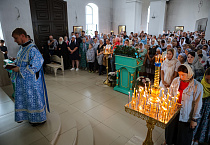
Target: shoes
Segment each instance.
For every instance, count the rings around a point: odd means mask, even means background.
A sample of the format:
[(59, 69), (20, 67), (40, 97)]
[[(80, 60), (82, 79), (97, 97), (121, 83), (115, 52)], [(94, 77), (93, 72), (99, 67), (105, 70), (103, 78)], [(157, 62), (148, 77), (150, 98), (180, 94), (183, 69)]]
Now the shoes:
[(24, 121), (19, 121), (16, 123), (22, 123)]
[(37, 127), (36, 126), (44, 124), (46, 121), (45, 121), (41, 123), (33, 123), (29, 122), (29, 125), (30, 123), (33, 127)]
[(88, 72), (91, 73), (91, 71)]
[(76, 71), (79, 71), (79, 68), (76, 68)]
[(72, 71), (76, 69), (74, 68), (69, 69)]

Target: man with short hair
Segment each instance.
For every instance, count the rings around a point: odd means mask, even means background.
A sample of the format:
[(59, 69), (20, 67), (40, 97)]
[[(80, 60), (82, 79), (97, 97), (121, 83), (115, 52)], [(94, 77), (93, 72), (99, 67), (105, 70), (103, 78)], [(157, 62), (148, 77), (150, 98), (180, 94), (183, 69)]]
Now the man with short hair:
[(8, 59), (7, 53), (8, 55), (8, 50), (6, 46), (4, 46), (4, 40), (0, 40), (0, 51), (2, 51), (4, 55), (4, 59)]
[(128, 38), (126, 31), (124, 31), (124, 39)]
[(172, 45), (174, 49), (174, 51), (175, 49), (177, 53), (177, 42), (174, 38), (172, 41)]
[(79, 44), (77, 40), (76, 41), (76, 36), (72, 36), (72, 39), (70, 40), (68, 49), (70, 53), (70, 57), (72, 64), (72, 68), (69, 70), (74, 71), (75, 69), (75, 62), (76, 64), (76, 71), (79, 71), (79, 58), (80, 60), (79, 53)]
[(82, 41), (83, 40), (79, 37), (79, 33), (75, 33), (76, 39), (77, 44), (78, 42), (78, 46), (80, 46), (80, 44)]
[(95, 31), (95, 36), (92, 38), (97, 38), (97, 40), (100, 40), (100, 35), (99, 37), (98, 31)]
[(84, 38), (85, 38), (85, 31), (82, 31), (82, 33), (80, 37), (81, 39)]
[(56, 50), (57, 40), (52, 38), (54, 37), (51, 35), (49, 37), (48, 43), (50, 55), (53, 55), (54, 54), (54, 50)]
[(21, 45), (15, 61), (16, 67), (11, 69), (13, 71), (11, 75), (11, 77), (15, 83), (15, 121), (19, 123), (28, 120), (31, 125), (34, 126), (44, 123), (47, 120), (46, 115), (46, 106), (49, 112), (49, 108), (47, 94), (44, 77), (43, 69), (42, 67), (44, 60), (36, 45), (31, 42), (27, 37), (27, 34), (25, 30), (21, 28), (16, 28), (12, 33), (12, 37), (13, 37), (15, 42), (19, 45)]

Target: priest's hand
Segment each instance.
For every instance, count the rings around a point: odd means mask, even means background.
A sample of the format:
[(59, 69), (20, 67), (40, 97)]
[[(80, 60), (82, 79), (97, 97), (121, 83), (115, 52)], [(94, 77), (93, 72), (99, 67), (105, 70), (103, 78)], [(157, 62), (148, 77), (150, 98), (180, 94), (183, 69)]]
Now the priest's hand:
[(11, 70), (15, 72), (19, 72), (19, 67), (18, 66), (12, 69)]
[(190, 126), (190, 128), (194, 129), (197, 125), (197, 122), (193, 121), (191, 121)]

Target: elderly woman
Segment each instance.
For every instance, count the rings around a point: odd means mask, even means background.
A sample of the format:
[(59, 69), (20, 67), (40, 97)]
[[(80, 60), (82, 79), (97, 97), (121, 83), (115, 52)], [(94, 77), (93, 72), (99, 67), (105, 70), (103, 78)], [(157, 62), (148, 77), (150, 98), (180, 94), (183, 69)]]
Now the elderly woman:
[(67, 44), (63, 39), (63, 37), (59, 37), (59, 40), (56, 48), (58, 49), (55, 51), (55, 54), (59, 56), (60, 58), (62, 55), (64, 64), (64, 69), (68, 69), (70, 65), (69, 64), (69, 57), (68, 53)]
[(191, 145), (193, 135), (193, 131), (197, 125), (197, 121), (200, 116), (200, 112), (202, 105), (203, 87), (198, 81), (193, 78), (193, 74), (194, 74), (191, 68), (188, 64), (182, 64), (178, 69), (179, 77), (175, 78), (172, 83), (170, 87), (170, 92), (171, 96), (176, 96), (178, 91), (179, 91), (180, 95), (179, 96), (178, 101), (182, 106), (180, 112), (166, 128), (165, 130), (165, 134), (166, 142), (163, 144), (187, 145)]
[(80, 61), (80, 66), (82, 69), (86, 69), (87, 65), (86, 58), (86, 53), (88, 49), (89, 44), (87, 43), (86, 42), (86, 38), (82, 38), (82, 43), (80, 43), (79, 51)]
[(102, 75), (103, 74), (102, 70), (103, 72), (103, 48), (105, 45), (104, 46), (104, 41), (105, 40), (101, 39), (100, 38), (99, 43), (97, 50), (97, 58), (99, 66), (99, 75)]

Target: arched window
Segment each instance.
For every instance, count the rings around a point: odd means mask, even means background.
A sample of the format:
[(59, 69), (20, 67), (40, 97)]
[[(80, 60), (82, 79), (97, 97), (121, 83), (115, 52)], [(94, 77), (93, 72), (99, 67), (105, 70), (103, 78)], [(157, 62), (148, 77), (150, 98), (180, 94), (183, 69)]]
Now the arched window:
[(149, 5), (148, 9), (147, 22), (146, 34), (147, 33), (148, 33), (149, 26), (150, 14), (150, 7)]
[(93, 3), (88, 3), (86, 6), (86, 32), (87, 34), (92, 36), (94, 35), (94, 31), (98, 31), (98, 6)]

